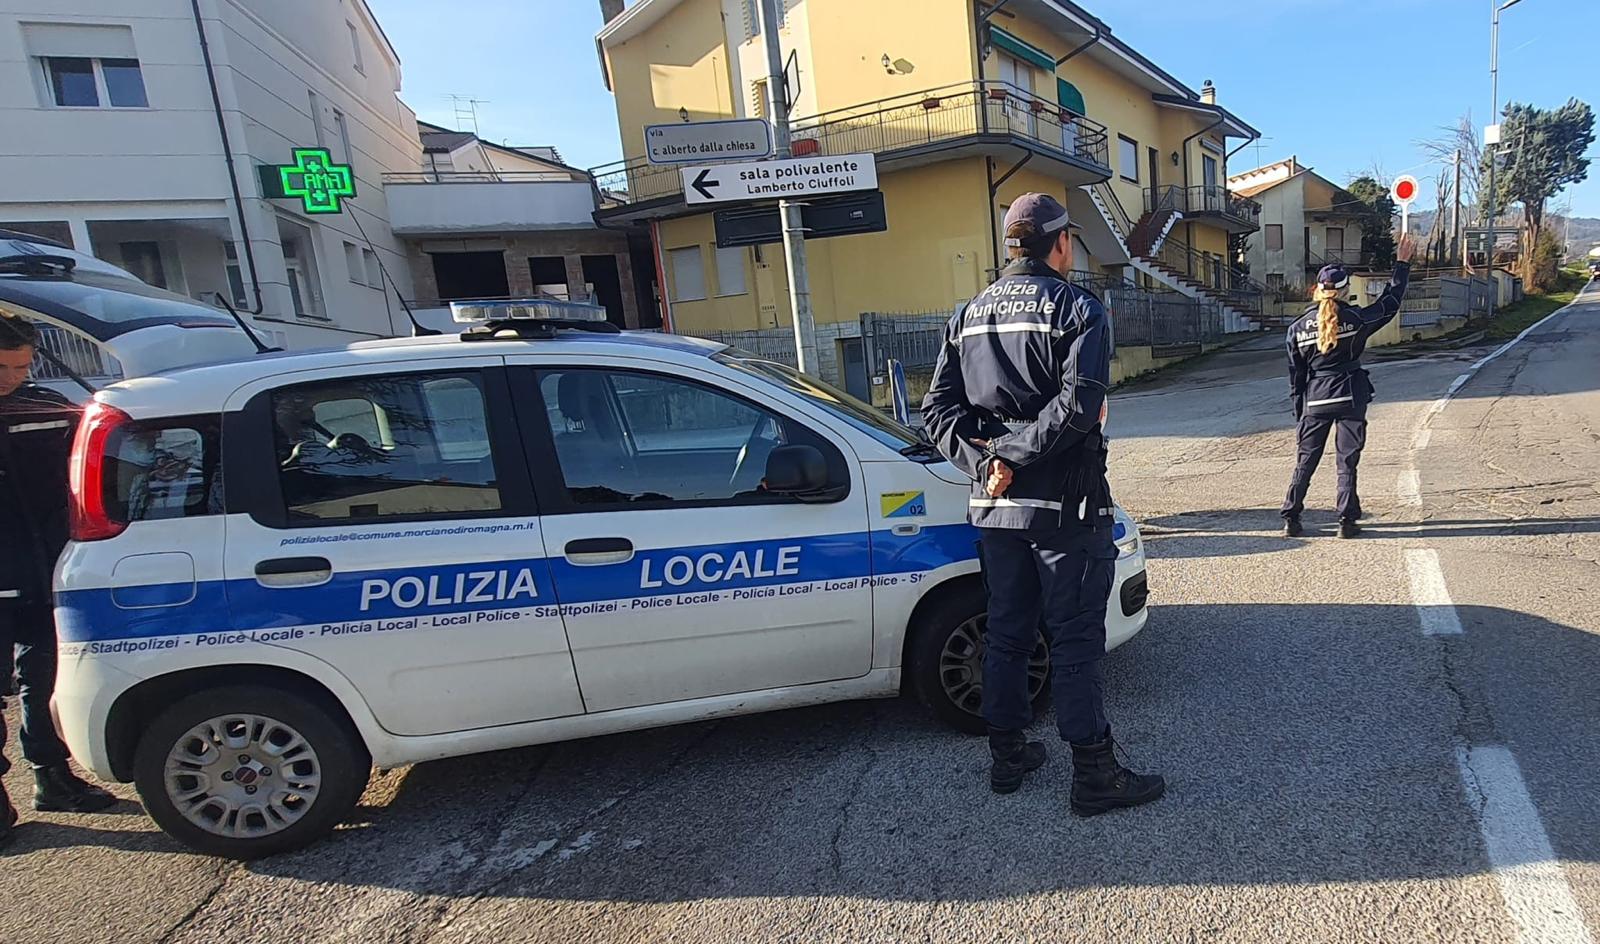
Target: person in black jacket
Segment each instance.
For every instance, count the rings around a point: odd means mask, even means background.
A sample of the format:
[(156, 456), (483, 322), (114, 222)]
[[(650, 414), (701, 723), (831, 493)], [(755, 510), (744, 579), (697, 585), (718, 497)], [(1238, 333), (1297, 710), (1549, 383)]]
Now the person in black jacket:
[(1328, 265), (1318, 273), (1312, 306), (1286, 331), (1291, 399), (1297, 424), (1297, 462), (1281, 511), (1285, 536), (1303, 535), (1302, 515), (1309, 482), (1322, 457), (1330, 432), (1336, 429), (1337, 501), (1340, 538), (1353, 538), (1361, 532), (1357, 521), (1362, 515), (1357, 489), (1357, 469), (1366, 438), (1366, 411), (1375, 391), (1360, 361), (1368, 340), (1399, 313), (1408, 283), (1414, 240), (1402, 235), (1391, 283), (1373, 304), (1358, 308), (1342, 299), (1350, 277), (1341, 265)]
[(1011, 793), (1046, 759), (1045, 745), (1024, 738), (1032, 713), (1028, 690), (1028, 665), (1042, 626), (1051, 654), (1052, 691), (1060, 736), (1070, 744), (1075, 768), (1069, 807), (1083, 817), (1153, 801), (1165, 792), (1162, 777), (1133, 773), (1118, 762), (1104, 708), (1101, 666), (1106, 644), (1105, 612), (1114, 581), (1113, 502), (1105, 476), (1107, 451), (1100, 427), (1111, 354), (1107, 311), (1094, 295), (1064, 280), (1072, 259), (1068, 212), (1053, 196), (1030, 192), (1013, 203), (1004, 217), (1008, 264), (998, 279), (951, 318), (922, 411), (926, 428), (943, 455), (973, 480), (968, 519), (978, 527), (989, 599), (981, 698), (991, 753), (991, 789)]
[[(52, 571), (68, 535), (68, 458), (79, 412), (65, 397), (27, 380), (38, 342), (37, 330), (29, 323), (0, 313), (0, 536), (0, 666), (0, 702), (11, 693), (14, 676), (21, 709), (20, 741), (23, 755), (34, 768), (36, 811), (92, 812), (113, 805), (117, 798), (80, 780), (69, 767), (67, 750), (56, 732), (49, 705), (56, 679), (57, 657), (51, 595)], [(0, 846), (8, 840), (16, 815), (0, 781)], [(10, 768), (3, 751), (6, 732), (4, 718), (0, 714), (0, 778)]]

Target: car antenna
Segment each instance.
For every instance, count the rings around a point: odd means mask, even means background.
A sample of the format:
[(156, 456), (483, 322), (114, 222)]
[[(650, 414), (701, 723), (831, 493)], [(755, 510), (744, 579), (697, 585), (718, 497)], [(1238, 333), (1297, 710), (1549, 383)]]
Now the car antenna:
[(366, 232), (359, 219), (359, 215), (353, 211), (348, 216), (355, 224), (361, 236), (378, 265), (381, 278), (390, 286), (412, 326), (412, 337), (439, 336), (444, 333), (440, 330), (427, 327), (420, 323), (388, 271), (381, 254)]
[[(43, 344), (34, 345), (35, 352), (40, 355), (70, 379), (92, 396), (98, 392), (98, 388), (90, 384), (75, 371), (69, 367)], [(12, 324), (13, 316), (8, 314), (0, 313), (0, 324), (15, 340), (26, 341), (20, 330)]]
[(270, 347), (265, 344), (229, 302), (221, 292), (215, 292), (215, 297), (218, 302), (233, 318), (241, 329), (255, 346), (257, 354), (281, 352), (283, 348)]

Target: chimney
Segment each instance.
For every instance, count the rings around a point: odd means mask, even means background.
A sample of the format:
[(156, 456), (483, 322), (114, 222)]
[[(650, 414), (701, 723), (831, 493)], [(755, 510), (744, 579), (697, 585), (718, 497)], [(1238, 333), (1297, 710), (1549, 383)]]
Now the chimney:
[(1206, 79), (1199, 93), (1201, 102), (1210, 105), (1216, 105), (1216, 88), (1210, 79)]
[(616, 18), (621, 15), (625, 7), (625, 0), (599, 0), (599, 4), (604, 22), (608, 24)]

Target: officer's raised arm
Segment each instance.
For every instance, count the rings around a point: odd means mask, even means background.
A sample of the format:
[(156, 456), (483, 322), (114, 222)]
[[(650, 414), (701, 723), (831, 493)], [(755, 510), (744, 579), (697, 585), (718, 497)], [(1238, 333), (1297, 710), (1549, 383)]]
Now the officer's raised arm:
[(1036, 421), (991, 441), (989, 451), (1013, 467), (1022, 467), (1038, 459), (1075, 447), (1097, 428), (1105, 398), (1110, 361), (1109, 321), (1103, 305), (1090, 294), (1077, 295), (1069, 317), (1063, 319), (1067, 332), (1059, 343), (1068, 345), (1061, 357), (1060, 392), (1040, 411)]
[(1399, 312), (1409, 283), (1410, 262), (1415, 250), (1415, 240), (1408, 234), (1401, 237), (1396, 250), (1396, 262), (1390, 284), (1373, 303), (1359, 309), (1358, 314), (1364, 326), (1374, 330), (1388, 322)]
[(961, 365), (960, 328), (965, 311), (961, 308), (946, 327), (943, 342), (930, 385), (921, 407), (925, 428), (932, 442), (949, 461), (975, 481), (987, 477), (989, 456), (986, 449), (976, 443), (983, 438), (981, 419), (974, 411), (967, 394)]

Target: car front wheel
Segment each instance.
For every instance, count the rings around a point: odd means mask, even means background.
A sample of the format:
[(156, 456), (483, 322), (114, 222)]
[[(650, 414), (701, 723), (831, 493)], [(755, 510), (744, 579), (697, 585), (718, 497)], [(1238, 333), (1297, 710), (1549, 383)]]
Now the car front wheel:
[(365, 787), (370, 771), (370, 756), (346, 717), (329, 700), (290, 690), (240, 684), (208, 690), (185, 697), (159, 714), (140, 741), (135, 760), (135, 782), (148, 813), (165, 832), (199, 852), (228, 858), (251, 859), (301, 848), (327, 835), (350, 813)]
[[(939, 606), (917, 629), (908, 658), (909, 685), (918, 698), (942, 722), (965, 733), (979, 735), (987, 733), (982, 713), (983, 665), (986, 629), (986, 607), (983, 595), (975, 593)], [(1048, 705), (1049, 651), (1041, 633), (1028, 664), (1028, 696), (1037, 717)]]

